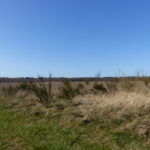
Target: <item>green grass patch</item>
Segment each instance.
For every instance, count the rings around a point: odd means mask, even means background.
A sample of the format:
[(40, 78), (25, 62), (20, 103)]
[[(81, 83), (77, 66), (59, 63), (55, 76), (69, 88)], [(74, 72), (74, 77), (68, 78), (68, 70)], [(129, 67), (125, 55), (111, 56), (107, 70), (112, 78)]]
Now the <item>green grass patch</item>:
[[(0, 100), (0, 150), (121, 150), (119, 149), (126, 150), (149, 150), (150, 144), (147, 144), (148, 139), (143, 139), (138, 136), (131, 130), (119, 132), (116, 131), (116, 128), (122, 125), (122, 121), (113, 119), (111, 118), (103, 121), (97, 120), (93, 120), (87, 125), (80, 124), (75, 121), (70, 123), (70, 126), (66, 126), (59, 122), (64, 120), (59, 117), (65, 117), (63, 114), (57, 118), (57, 116), (50, 119), (45, 117), (41, 115), (37, 116), (29, 113), (19, 112), (15, 112), (15, 108), (9, 108), (5, 107), (5, 103), (8, 103), (8, 101), (4, 100)], [(60, 110), (59, 113), (63, 112), (65, 110)], [(68, 117), (71, 114), (64, 114)]]

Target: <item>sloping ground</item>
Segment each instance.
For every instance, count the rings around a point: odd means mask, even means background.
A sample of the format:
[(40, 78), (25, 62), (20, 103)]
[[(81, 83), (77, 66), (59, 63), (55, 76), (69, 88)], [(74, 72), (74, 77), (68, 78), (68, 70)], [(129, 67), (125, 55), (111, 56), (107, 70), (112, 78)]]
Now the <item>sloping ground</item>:
[(35, 95), (23, 94), (18, 94), (15, 98), (0, 99), (0, 150), (149, 150), (150, 148), (150, 97), (148, 93), (132, 92), (129, 93), (125, 92), (117, 92), (116, 94), (102, 95), (92, 95), (78, 96), (72, 101), (57, 99), (52, 102), (51, 107), (47, 108), (37, 102)]

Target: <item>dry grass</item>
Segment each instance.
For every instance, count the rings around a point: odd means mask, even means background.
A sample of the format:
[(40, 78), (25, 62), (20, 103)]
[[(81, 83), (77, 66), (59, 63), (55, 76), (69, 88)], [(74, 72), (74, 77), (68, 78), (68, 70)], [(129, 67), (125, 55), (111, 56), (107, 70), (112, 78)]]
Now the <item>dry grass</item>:
[(127, 92), (121, 91), (119, 92), (114, 93), (116, 94), (102, 95), (93, 95), (79, 96), (74, 99), (74, 101), (78, 103), (79, 102), (83, 104), (81, 105), (79, 105), (80, 111), (85, 114), (89, 116), (93, 115), (100, 116), (105, 114), (109, 115), (113, 115), (115, 111), (115, 115), (117, 115), (121, 116), (122, 114), (131, 113), (139, 113), (140, 111), (145, 112), (143, 111), (148, 111), (150, 108), (150, 94), (148, 93), (146, 94), (142, 92)]
[[(150, 149), (150, 118), (150, 89), (139, 82), (136, 89), (132, 90), (115, 89), (113, 85), (109, 86), (114, 90), (111, 90), (107, 93), (99, 93), (93, 94), (90, 92), (76, 97), (70, 101), (56, 97), (51, 103), (50, 107), (45, 107), (36, 100), (37, 96), (33, 92), (24, 90), (20, 90), (13, 96), (4, 98), (1, 98), (0, 105), (0, 130), (1, 134), (0, 139), (0, 146), (2, 150), (11, 149), (12, 146), (14, 150), (23, 149), (34, 149), (38, 150), (55, 149), (53, 150), (63, 149), (67, 150), (74, 149), (84, 150), (82, 149), (93, 150), (101, 149), (106, 150), (121, 150), (119, 149), (128, 150), (146, 150)], [(61, 83), (55, 83), (52, 89), (56, 88), (56, 92)], [(91, 89), (93, 83), (89, 83), (86, 88)], [(73, 83), (74, 87), (79, 83)], [(15, 141), (10, 137), (16, 137)], [(15, 142), (15, 145), (10, 144)]]

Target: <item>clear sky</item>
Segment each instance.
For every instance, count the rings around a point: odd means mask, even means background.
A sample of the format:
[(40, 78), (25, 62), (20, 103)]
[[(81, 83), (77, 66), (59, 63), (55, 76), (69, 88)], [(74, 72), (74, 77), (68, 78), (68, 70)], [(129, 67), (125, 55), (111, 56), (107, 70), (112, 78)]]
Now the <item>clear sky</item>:
[(127, 74), (131, 74), (137, 70), (142, 69), (149, 74), (150, 72), (150, 0), (0, 0), (0, 76), (7, 76), (11, 77), (22, 76), (35, 76), (38, 74), (45, 76), (50, 72), (55, 76), (75, 77), (86, 76), (93, 76), (101, 70), (102, 76), (114, 76), (116, 72), (120, 69)]

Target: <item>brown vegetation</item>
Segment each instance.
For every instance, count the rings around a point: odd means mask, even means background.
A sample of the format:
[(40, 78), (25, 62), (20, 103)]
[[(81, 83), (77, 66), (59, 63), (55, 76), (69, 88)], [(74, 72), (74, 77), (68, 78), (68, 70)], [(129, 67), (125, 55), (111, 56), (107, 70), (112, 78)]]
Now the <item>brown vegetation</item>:
[[(138, 149), (140, 144), (141, 145), (147, 148), (144, 149), (149, 149), (150, 144), (149, 146), (148, 142), (150, 138), (150, 127), (149, 129), (150, 117), (149, 113), (150, 111), (150, 91), (149, 86), (145, 80), (145, 78), (141, 78), (137, 80), (132, 81), (125, 78), (120, 78), (119, 80), (111, 82), (71, 82), (70, 80), (66, 80), (63, 82), (52, 82), (50, 75), (49, 82), (44, 82), (43, 78), (40, 77), (38, 83), (29, 82), (25, 82), (21, 84), (11, 84), (11, 86), (6, 85), (0, 88), (1, 90), (1, 100), (0, 107), (5, 110), (9, 111), (12, 110), (17, 114), (22, 115), (26, 114), (26, 118), (30, 117), (35, 119), (35, 117), (39, 117), (41, 125), (46, 121), (47, 123), (43, 126), (53, 123), (69, 129), (77, 129), (80, 131), (76, 133), (78, 138), (71, 142), (78, 144), (81, 139), (86, 143), (94, 143), (95, 149), (99, 149), (99, 147), (104, 146), (104, 150), (108, 147), (118, 150), (124, 147), (123, 149), (128, 149), (128, 145), (131, 149)], [(30, 132), (27, 136), (30, 140), (32, 133), (32, 128)], [(47, 140), (42, 136), (43, 140), (44, 140), (48, 143), (51, 141)], [(7, 120), (4, 119), (4, 124), (8, 125)], [(19, 124), (16, 119), (16, 127), (17, 129)], [(21, 134), (22, 132), (20, 128), (17, 131)], [(66, 137), (66, 133), (59, 133)], [(44, 133), (45, 135), (45, 130), (39, 131)], [(49, 126), (45, 129), (49, 131)], [(47, 132), (48, 136), (50, 136), (50, 132)], [(36, 140), (37, 135), (33, 136)], [(31, 125), (35, 125), (33, 121)], [(4, 128), (0, 128), (1, 132)], [(26, 132), (26, 128), (25, 128), (23, 132)], [(37, 141), (33, 144), (37, 145)], [(18, 120), (21, 118), (19, 116)], [(22, 138), (25, 136), (23, 134)], [(54, 136), (57, 137), (57, 134)]]

